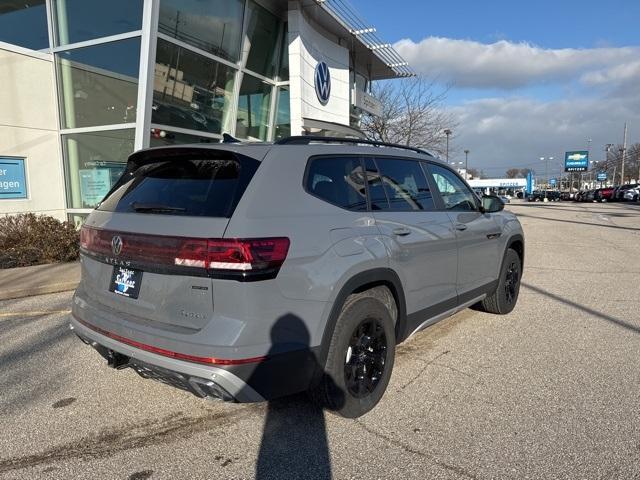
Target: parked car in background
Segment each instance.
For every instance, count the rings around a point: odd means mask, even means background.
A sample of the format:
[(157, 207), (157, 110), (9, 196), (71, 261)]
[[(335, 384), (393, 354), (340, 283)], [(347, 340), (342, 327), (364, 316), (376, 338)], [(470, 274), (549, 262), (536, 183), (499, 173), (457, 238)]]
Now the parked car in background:
[(585, 195), (584, 197), (584, 201), (589, 202), (594, 202), (595, 200), (595, 196), (596, 190), (588, 190)]
[(574, 193), (570, 192), (561, 192), (560, 195), (560, 200), (566, 201), (571, 200), (574, 198)]
[(584, 189), (586, 190), (580, 190), (576, 195), (574, 199), (574, 200), (579, 202), (583, 202), (587, 201), (587, 198), (588, 190)]
[(535, 202), (544, 201), (545, 197), (546, 197), (548, 201), (560, 201), (560, 191), (550, 190), (545, 191), (539, 190), (534, 190), (527, 198), (527, 200)]
[(527, 201), (532, 202), (538, 202), (543, 200), (544, 196), (544, 192), (538, 191), (539, 190), (534, 190), (534, 191), (527, 195)]
[(639, 200), (640, 196), (640, 187), (636, 187), (634, 188), (628, 189), (624, 191), (623, 196), (623, 200), (626, 201), (633, 201), (635, 202)]
[(511, 203), (510, 202), (510, 198), (507, 196), (506, 196), (503, 195), (499, 196), (500, 200), (505, 204)]
[(626, 200), (625, 193), (628, 189), (629, 190), (637, 189), (640, 185), (636, 184), (627, 184), (617, 187), (617, 188), (614, 193), (613, 201), (624, 201)]
[(604, 187), (596, 190), (595, 199), (596, 201), (601, 202), (605, 202), (612, 201), (613, 196), (614, 192), (614, 187)]

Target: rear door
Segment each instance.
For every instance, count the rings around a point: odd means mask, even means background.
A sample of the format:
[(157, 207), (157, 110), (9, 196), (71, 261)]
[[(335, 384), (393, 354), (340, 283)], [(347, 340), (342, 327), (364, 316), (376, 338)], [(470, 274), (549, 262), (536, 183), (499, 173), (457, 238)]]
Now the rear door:
[(223, 238), (230, 216), (260, 163), (255, 159), (219, 150), (186, 148), (150, 151), (140, 164), (129, 163), (126, 172), (110, 193), (90, 216), (83, 228), (84, 254), (82, 284), (87, 296), (130, 320), (152, 321), (156, 326), (177, 329), (198, 330), (208, 323), (213, 315), (212, 282), (194, 258), (195, 249), (202, 247), (204, 239)]
[(492, 213), (480, 213), (480, 203), (477, 197), (461, 178), (456, 173), (442, 165), (428, 162), (428, 168), (434, 185), (438, 192), (443, 209), (448, 215), (452, 222), (456, 233), (458, 248), (457, 284), (459, 299), (459, 303), (464, 303), (486, 292), (486, 287), (496, 280), (500, 264), (498, 248), (501, 231)]
[(418, 313), (416, 323), (445, 310), (455, 307), (457, 298), (456, 287), (457, 252), (456, 239), (451, 220), (446, 212), (436, 211), (431, 190), (420, 161), (413, 159), (395, 158), (378, 156), (365, 158), (371, 208), (378, 227), (387, 240), (390, 253), (391, 267), (403, 278), (408, 313)]

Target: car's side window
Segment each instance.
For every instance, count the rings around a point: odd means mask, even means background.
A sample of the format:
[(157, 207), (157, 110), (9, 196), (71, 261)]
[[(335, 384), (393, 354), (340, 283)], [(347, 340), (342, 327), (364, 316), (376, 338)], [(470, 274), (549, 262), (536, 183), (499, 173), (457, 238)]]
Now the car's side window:
[(317, 157), (311, 159), (305, 182), (306, 191), (330, 203), (345, 209), (360, 211), (367, 211), (367, 205), (363, 170), (359, 157)]
[(374, 159), (371, 157), (365, 157), (364, 162), (368, 187), (368, 191), (371, 204), (372, 211), (389, 210), (389, 202), (384, 189), (382, 180)]
[[(373, 209), (386, 209), (394, 211), (427, 211), (436, 209), (427, 180), (419, 162), (413, 160), (384, 157), (379, 157), (374, 160), (377, 165), (379, 174), (373, 178), (368, 174), (369, 188)], [(387, 200), (386, 208), (384, 204), (376, 208), (376, 196), (382, 197), (381, 193), (376, 193), (376, 190), (384, 192)]]
[(433, 179), (433, 183), (436, 185), (442, 199), (446, 210), (459, 211), (474, 211), (478, 209), (477, 201), (473, 192), (466, 186), (462, 180), (449, 170), (443, 167), (429, 163), (427, 167)]

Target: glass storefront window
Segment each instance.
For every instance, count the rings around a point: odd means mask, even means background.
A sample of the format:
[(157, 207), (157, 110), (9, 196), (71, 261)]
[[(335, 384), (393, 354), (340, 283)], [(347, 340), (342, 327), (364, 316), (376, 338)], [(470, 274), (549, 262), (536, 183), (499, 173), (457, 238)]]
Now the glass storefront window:
[(75, 228), (80, 228), (83, 224), (88, 216), (88, 214), (71, 213), (67, 215), (67, 217), (68, 221), (72, 223), (77, 227)]
[(178, 39), (225, 59), (234, 61), (238, 60), (240, 50), (244, 10), (244, 0), (162, 0), (160, 5), (159, 32)]
[(158, 124), (217, 133), (229, 130), (235, 73), (234, 69), (186, 49), (159, 39), (157, 49), (154, 84), (154, 100), (152, 108), (152, 122)]
[(45, 0), (22, 0), (11, 2), (0, 2), (0, 41), (35, 50), (45, 49), (49, 47), (47, 20), (47, 16)]
[(134, 151), (134, 129), (125, 129), (89, 133), (67, 134), (62, 136), (67, 180), (68, 204), (69, 208), (95, 208), (118, 179), (124, 170), (127, 158)]
[(201, 143), (219, 143), (219, 139), (198, 136), (175, 132), (159, 128), (152, 128), (150, 138), (150, 147), (173, 145)]
[(290, 136), (291, 132), (290, 117), (290, 101), (289, 86), (284, 86), (279, 88), (275, 127), (275, 139), (278, 139)]
[(241, 85), (238, 103), (236, 134), (237, 137), (255, 140), (266, 140), (268, 133), (270, 105), (271, 99), (272, 86), (265, 82), (249, 75), (245, 74)]
[(57, 45), (63, 45), (134, 31), (141, 29), (143, 0), (53, 0), (52, 8), (55, 19), (54, 27)]
[(60, 105), (61, 103), (62, 128), (74, 128), (135, 122), (136, 118), (139, 60), (140, 38), (131, 39), (61, 52), (55, 55), (58, 63)]
[(277, 58), (279, 30), (280, 26), (280, 22), (277, 17), (269, 12), (264, 8), (251, 1), (249, 4), (249, 17), (247, 33), (249, 51), (246, 64), (246, 68), (257, 73), (270, 78), (274, 76)]
[(280, 64), (279, 81), (285, 81), (289, 80), (289, 49), (288, 25), (286, 22), (283, 28), (283, 32), (281, 46), (280, 60)]

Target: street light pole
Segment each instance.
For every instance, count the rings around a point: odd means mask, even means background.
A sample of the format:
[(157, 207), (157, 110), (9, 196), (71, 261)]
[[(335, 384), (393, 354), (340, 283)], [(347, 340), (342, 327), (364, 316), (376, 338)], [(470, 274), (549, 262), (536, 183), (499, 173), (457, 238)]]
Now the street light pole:
[(545, 191), (544, 200), (547, 201), (547, 197), (548, 183), (549, 179), (548, 178), (548, 159), (545, 157), (540, 157), (540, 158), (541, 161), (545, 161)]
[(468, 155), (470, 151), (469, 149), (465, 149), (464, 151), (465, 155), (465, 178), (466, 176), (468, 180)]
[(445, 129), (444, 132), (444, 133), (446, 137), (446, 159), (447, 165), (449, 162), (449, 137), (452, 133), (453, 132), (449, 129)]
[[(587, 141), (587, 150), (588, 154), (587, 158), (589, 159), (591, 158), (590, 151), (591, 145), (593, 140), (591, 139), (593, 138), (588, 138)], [(581, 188), (584, 181), (584, 172), (580, 172), (580, 184)]]
[[(606, 172), (609, 168), (608, 161), (608, 155), (610, 150), (614, 145), (615, 144), (607, 143), (609, 144), (605, 144), (603, 166)], [(615, 178), (613, 178), (613, 185), (615, 185)], [(601, 187), (603, 186), (601, 181)]]

